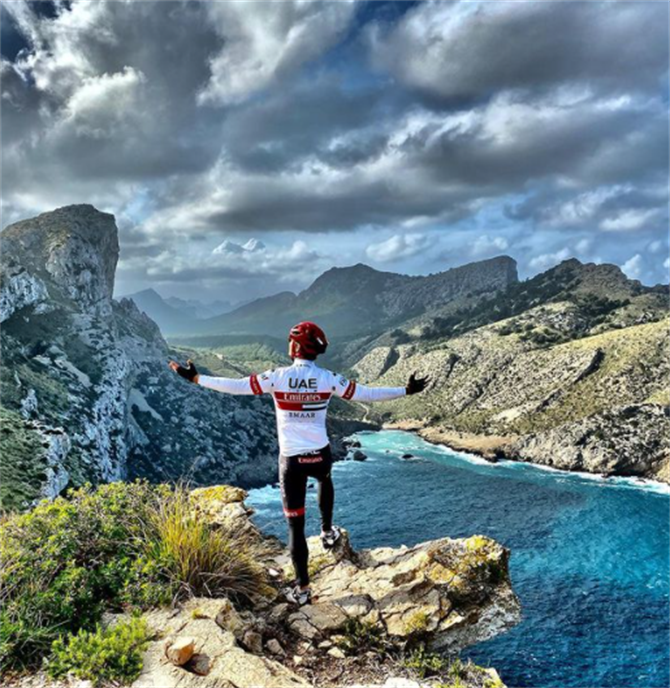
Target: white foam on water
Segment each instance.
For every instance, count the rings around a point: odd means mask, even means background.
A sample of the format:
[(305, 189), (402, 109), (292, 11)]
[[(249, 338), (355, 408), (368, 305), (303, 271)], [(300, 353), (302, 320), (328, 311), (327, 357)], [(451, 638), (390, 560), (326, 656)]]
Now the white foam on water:
[[(451, 449), (446, 445), (427, 442), (415, 434), (399, 430), (386, 431), (382, 430), (377, 433), (370, 432), (360, 433), (361, 436), (374, 434), (389, 433), (405, 434), (410, 436), (416, 441), (412, 443), (420, 451), (424, 449), (434, 451), (476, 466), (486, 468), (492, 472), (501, 469), (507, 469), (515, 471), (543, 471), (553, 474), (557, 479), (564, 480), (589, 481), (596, 483), (600, 486), (615, 489), (635, 489), (670, 495), (670, 485), (656, 481), (637, 477), (625, 476), (608, 476), (580, 471), (568, 471), (549, 466), (529, 462), (501, 459), (495, 462), (488, 461), (480, 456), (460, 450)], [(391, 448), (391, 456), (399, 457), (407, 450)]]

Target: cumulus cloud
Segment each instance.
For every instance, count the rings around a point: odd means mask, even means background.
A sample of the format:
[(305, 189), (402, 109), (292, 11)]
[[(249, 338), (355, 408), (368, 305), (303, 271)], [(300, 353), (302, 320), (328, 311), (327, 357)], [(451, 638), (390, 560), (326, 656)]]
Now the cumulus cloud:
[[(404, 84), (417, 89), (434, 99), (452, 102), (462, 99), (487, 98), (502, 89), (535, 89), (574, 83), (589, 90), (622, 91), (655, 88), (667, 69), (668, 59), (667, 23), (668, 9), (666, 3), (576, 3), (567, 8), (561, 2), (473, 2), (469, 0), (451, 2), (435, 1), (420, 4), (395, 25), (380, 24), (373, 27), (369, 37), (373, 60), (378, 69), (389, 71)], [(631, 40), (631, 36), (644, 36), (644, 41)]]
[(236, 103), (320, 55), (335, 43), (343, 34), (354, 14), (354, 2), (349, 0), (327, 3), (315, 3), (302, 0), (282, 0), (282, 2), (261, 3), (214, 2), (206, 4), (209, 15), (221, 38), (222, 45), (220, 51), (209, 59), (211, 76), (198, 95), (199, 103)]
[(472, 245), (472, 255), (479, 257), (501, 252), (509, 248), (509, 242), (505, 237), (499, 236), (493, 236), (483, 235), (478, 237)]
[[(2, 129), (4, 168), (2, 211), (6, 223), (67, 203), (88, 202), (117, 215), (121, 231), (124, 276), (132, 269), (147, 282), (170, 275), (197, 290), (202, 278), (215, 281), (225, 274), (244, 292), (251, 275), (269, 291), (287, 276), (267, 268), (253, 273), (266, 255), (306, 261), (310, 270), (335, 245), (353, 247), (347, 259), (397, 260), (397, 270), (424, 250), (416, 231), (467, 237), (450, 252), (450, 265), (526, 245), (535, 271), (556, 258), (562, 246), (575, 246), (578, 255), (591, 256), (591, 247), (580, 250), (577, 241), (597, 236), (598, 255), (618, 265), (665, 236), (667, 228), (668, 114), (663, 91), (667, 72), (667, 7), (662, 3), (515, 3), (423, 2), (397, 14), (358, 11), (354, 3), (273, 2), (57, 2), (44, 7), (20, 0), (3, 4)], [(184, 244), (197, 244), (208, 257), (194, 256), (193, 266), (178, 263)], [(245, 235), (262, 236), (267, 249), (245, 249)], [(240, 249), (210, 250), (232, 235)], [(481, 226), (489, 233), (473, 244), (469, 238)], [(651, 276), (649, 260), (642, 276)]]
[(644, 265), (644, 261), (641, 255), (638, 253), (633, 256), (620, 266), (624, 273), (629, 277), (633, 279), (639, 279), (642, 273)]
[(535, 256), (529, 261), (529, 265), (533, 268), (539, 271), (541, 270), (545, 270), (571, 257), (571, 252), (569, 248), (565, 247), (555, 252), (542, 254)]
[(409, 257), (414, 256), (427, 250), (430, 246), (428, 239), (425, 235), (414, 233), (408, 234), (397, 234), (382, 242), (370, 244), (366, 249), (366, 253), (369, 258), (378, 262), (390, 262)]
[(153, 283), (164, 287), (177, 286), (197, 281), (206, 289), (216, 289), (242, 283), (254, 291), (258, 291), (256, 287), (269, 280), (287, 285), (291, 288), (304, 288), (327, 266), (327, 257), (312, 249), (305, 241), (297, 240), (288, 245), (269, 247), (253, 238), (244, 243), (226, 240), (209, 252), (197, 247), (177, 250), (171, 247), (144, 256), (132, 255), (124, 257), (120, 264), (121, 277), (143, 275)]
[(252, 238), (243, 244), (239, 244), (230, 240), (225, 240), (215, 248), (212, 252), (213, 255), (240, 255), (246, 253), (251, 253), (264, 251), (266, 247), (262, 242), (254, 238)]

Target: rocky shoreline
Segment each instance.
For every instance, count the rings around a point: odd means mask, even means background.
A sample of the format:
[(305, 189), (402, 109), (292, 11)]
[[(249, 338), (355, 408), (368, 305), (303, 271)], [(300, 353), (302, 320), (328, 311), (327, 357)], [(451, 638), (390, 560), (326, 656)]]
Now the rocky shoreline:
[[(615, 467), (609, 471), (604, 464), (589, 465), (583, 462), (574, 460), (574, 455), (568, 453), (564, 460), (556, 459), (563, 452), (574, 450), (574, 446), (544, 445), (535, 438), (527, 438), (514, 436), (480, 435), (472, 433), (465, 433), (446, 428), (426, 426), (424, 422), (417, 420), (405, 420), (384, 423), (381, 429), (414, 432), (427, 442), (460, 452), (466, 452), (480, 457), (492, 463), (502, 460), (507, 460), (534, 464), (568, 472), (588, 472), (606, 478), (615, 476), (637, 478), (644, 481), (666, 485), (670, 484), (670, 473), (666, 462), (659, 461), (659, 470), (652, 476), (619, 470)], [(561, 439), (566, 443), (565, 435)]]

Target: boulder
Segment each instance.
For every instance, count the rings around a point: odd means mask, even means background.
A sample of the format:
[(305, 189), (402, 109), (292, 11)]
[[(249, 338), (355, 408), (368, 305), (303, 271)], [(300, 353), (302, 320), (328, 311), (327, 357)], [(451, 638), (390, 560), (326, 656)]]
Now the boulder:
[(166, 655), (172, 664), (179, 666), (183, 666), (193, 657), (195, 650), (195, 640), (191, 637), (179, 637), (166, 643)]
[(368, 458), (366, 454), (360, 450), (359, 451), (358, 449), (353, 452), (352, 456), (353, 460), (358, 461), (364, 461)]

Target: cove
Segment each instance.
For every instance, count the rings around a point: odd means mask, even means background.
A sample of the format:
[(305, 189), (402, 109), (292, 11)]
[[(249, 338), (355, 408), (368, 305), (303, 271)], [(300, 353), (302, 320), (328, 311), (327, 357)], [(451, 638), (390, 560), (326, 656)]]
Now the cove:
[[(357, 434), (368, 460), (364, 462), (345, 461), (335, 464), (335, 522), (349, 529), (355, 548), (408, 545), (440, 537), (464, 537), (477, 533), (491, 536), (512, 550), (510, 565), (513, 586), (522, 603), (523, 620), (513, 631), (470, 649), (467, 655), (479, 664), (495, 666), (508, 686), (544, 688), (575, 686), (586, 688), (665, 688), (669, 686), (670, 641), (669, 556), (670, 495), (663, 486), (623, 478), (612, 479), (548, 470), (532, 465), (505, 461), (495, 464), (430, 444), (415, 435), (397, 430)], [(286, 538), (279, 489), (268, 486), (251, 491), (247, 503), (256, 510), (255, 521), (265, 532)], [(314, 489), (308, 491), (308, 531), (313, 535), (320, 529)], [(413, 453), (414, 459), (402, 460), (403, 453)]]

